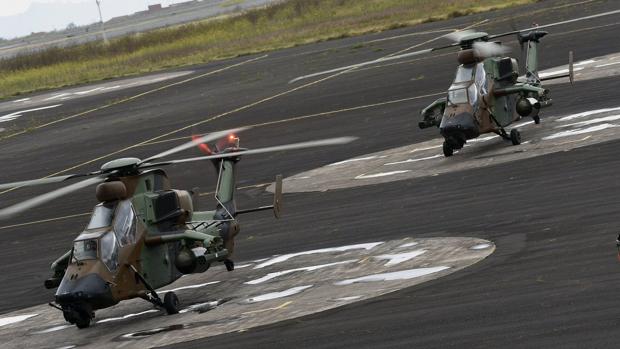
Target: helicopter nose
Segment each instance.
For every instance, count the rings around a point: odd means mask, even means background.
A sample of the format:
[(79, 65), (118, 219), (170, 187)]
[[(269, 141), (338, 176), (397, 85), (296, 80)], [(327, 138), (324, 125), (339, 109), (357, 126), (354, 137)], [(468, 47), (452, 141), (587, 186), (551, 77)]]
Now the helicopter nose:
[(95, 309), (108, 306), (114, 304), (110, 285), (106, 282), (97, 274), (88, 274), (81, 277), (72, 279), (73, 276), (66, 275), (62, 281), (56, 293), (56, 302), (62, 305), (80, 302), (91, 304)]
[(442, 121), (440, 127), (440, 132), (446, 139), (453, 138), (457, 138), (464, 143), (469, 139), (475, 138), (479, 136), (479, 130), (473, 114), (464, 112), (455, 115), (442, 118)]

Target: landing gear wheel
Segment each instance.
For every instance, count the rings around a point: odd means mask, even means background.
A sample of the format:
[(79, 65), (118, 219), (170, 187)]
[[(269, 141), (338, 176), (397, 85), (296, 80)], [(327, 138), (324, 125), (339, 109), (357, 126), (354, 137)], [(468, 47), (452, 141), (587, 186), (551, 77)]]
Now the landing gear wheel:
[(92, 317), (90, 313), (84, 310), (80, 309), (75, 311), (75, 318), (73, 319), (76, 326), (80, 329), (88, 328), (90, 325)]
[(520, 132), (516, 129), (512, 129), (510, 133), (510, 139), (513, 145), (519, 145), (521, 142), (521, 137)]
[(443, 153), (445, 157), (449, 157), (453, 155), (453, 149), (447, 141), (444, 141), (443, 144)]
[(229, 259), (225, 259), (224, 262), (224, 264), (226, 268), (229, 272), (234, 270), (234, 263), (233, 261)]
[(533, 119), (535, 123), (536, 124), (540, 124), (540, 117), (541, 116), (537, 115), (533, 117)]
[(176, 314), (180, 311), (178, 311), (178, 307), (179, 301), (177, 295), (173, 292), (169, 292), (165, 294), (163, 303), (166, 311), (168, 315)]

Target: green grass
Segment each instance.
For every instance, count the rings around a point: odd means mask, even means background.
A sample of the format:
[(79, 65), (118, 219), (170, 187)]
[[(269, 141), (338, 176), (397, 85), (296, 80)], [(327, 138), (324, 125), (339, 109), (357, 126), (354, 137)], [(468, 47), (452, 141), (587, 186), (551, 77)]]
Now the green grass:
[(99, 42), (85, 44), (68, 48), (56, 48), (0, 61), (0, 98), (41, 90), (160, 70), (167, 68), (194, 64), (321, 41), (402, 27), (531, 2), (536, 0), (290, 0), (279, 4), (246, 12), (242, 15), (215, 19), (114, 39), (107, 45)]

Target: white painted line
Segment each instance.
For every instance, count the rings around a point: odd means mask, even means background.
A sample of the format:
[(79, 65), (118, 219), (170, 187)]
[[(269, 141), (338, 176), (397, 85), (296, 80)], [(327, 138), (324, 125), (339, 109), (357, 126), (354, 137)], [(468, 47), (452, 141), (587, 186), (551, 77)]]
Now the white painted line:
[(168, 290), (163, 290), (157, 291), (161, 293), (171, 292), (175, 292), (181, 290), (191, 289), (200, 288), (209, 285), (220, 283), (220, 281), (211, 281), (213, 282), (209, 282), (201, 284), (192, 285), (180, 287)]
[(578, 62), (573, 65), (575, 66), (585, 65), (587, 64), (594, 63), (597, 61), (590, 59), (592, 60), (587, 60)]
[(362, 298), (362, 296), (358, 296), (360, 295), (356, 296), (350, 296), (346, 297), (336, 298), (335, 301), (347, 301), (356, 300)]
[(29, 101), (32, 98), (23, 98), (21, 99), (20, 99), (13, 101), (13, 103), (17, 103)]
[(410, 243), (406, 243), (397, 247), (401, 248), (405, 248), (412, 247), (418, 245), (418, 243), (416, 242), (412, 242)]
[(103, 86), (102, 91), (105, 91), (113, 89), (117, 89), (123, 87), (120, 85), (116, 85), (108, 87), (104, 87)]
[(40, 331), (34, 333), (37, 334), (42, 334), (54, 332), (69, 328), (73, 327), (71, 326), (73, 325), (58, 325), (60, 326), (56, 326)]
[[(568, 74), (569, 72), (568, 68), (565, 69), (557, 70), (556, 71), (544, 72), (539, 73), (539, 78), (542, 78), (555, 75)], [(584, 69), (584, 67), (577, 67), (573, 69), (574, 72), (579, 71)]]
[(581, 127), (599, 123), (620, 120), (620, 114), (616, 114), (618, 115), (613, 115), (597, 118), (592, 119), (584, 121), (567, 124), (557, 126), (557, 128), (570, 127)]
[(559, 132), (546, 137), (541, 138), (544, 140), (549, 140), (559, 138), (572, 136), (581, 134), (601, 131), (605, 129), (610, 128), (619, 127), (619, 125), (607, 123), (583, 129), (571, 130)]
[(437, 145), (439, 146), (435, 146), (420, 148), (416, 148), (410, 151), (410, 153), (412, 153), (422, 151), (437, 149), (442, 148), (442, 145)]
[(16, 323), (21, 322), (33, 317), (37, 316), (39, 314), (28, 314), (24, 315), (21, 315), (8, 317), (0, 318), (0, 327)]
[(389, 260), (385, 265), (387, 267), (393, 266), (410, 260), (427, 252), (427, 250), (418, 250), (414, 251), (396, 254), (386, 254), (373, 257), (379, 260)]
[(218, 301), (210, 301), (212, 302), (201, 303), (192, 305), (186, 308), (179, 311), (179, 313), (184, 313), (192, 311), (197, 311), (202, 310), (206, 308), (213, 308), (219, 305), (221, 303)]
[(46, 101), (47, 101), (63, 97), (70, 95), (70, 93), (59, 93), (61, 94), (57, 94), (43, 100)]
[(130, 318), (146, 314), (155, 312), (159, 312), (160, 310), (155, 309), (152, 309), (141, 312), (132, 314), (130, 314), (120, 317), (111, 318), (103, 319), (96, 322), (98, 323), (103, 323), (121, 320)]
[(382, 177), (400, 174), (404, 173), (411, 172), (410, 170), (398, 170), (400, 171), (395, 171), (379, 173), (375, 174), (368, 174), (370, 175), (363, 174), (355, 177), (355, 179), (369, 179)]
[(500, 138), (496, 135), (492, 136), (482, 137), (480, 137), (473, 139), (467, 141), (467, 144), (475, 143), (480, 142), (485, 142), (493, 139), (497, 139)]
[(318, 265), (314, 266), (291, 269), (270, 273), (258, 279), (256, 279), (243, 283), (250, 285), (254, 285), (262, 283), (284, 275), (296, 272), (303, 271), (312, 271), (321, 269), (333, 266), (352, 263), (357, 262), (357, 258), (353, 260), (348, 260), (340, 262)]
[(335, 283), (335, 285), (350, 285), (355, 283), (370, 282), (381, 282), (386, 281), (405, 280), (419, 277), (431, 274), (445, 270), (451, 268), (446, 266), (442, 266), (438, 267), (424, 268), (412, 269), (388, 273), (375, 274), (352, 279), (343, 280)]
[(608, 112), (619, 111), (620, 107), (616, 107), (612, 108), (606, 108), (588, 111), (583, 112), (563, 117), (560, 118), (555, 121), (559, 122), (562, 122), (571, 120), (585, 117), (596, 114), (600, 114)]
[(61, 104), (56, 104), (58, 105), (54, 105), (36, 108), (18, 111), (2, 116), (0, 116), (0, 122), (3, 122), (10, 121), (22, 116), (22, 114), (30, 112), (48, 109), (55, 108), (63, 105)]
[(339, 247), (319, 249), (295, 253), (287, 254), (279, 256), (269, 259), (262, 263), (254, 267), (254, 269), (260, 269), (274, 264), (283, 262), (295, 257), (306, 255), (323, 253), (344, 252), (352, 250), (358, 250), (363, 249), (368, 251), (379, 245), (383, 244), (383, 242), (374, 242), (372, 243), (365, 243), (361, 244), (349, 245)]
[(274, 292), (261, 295), (249, 298), (246, 302), (253, 303), (265, 301), (286, 297), (300, 293), (307, 289), (312, 287), (314, 285), (303, 285), (305, 286), (300, 286), (289, 289), (284, 291), (278, 292)]
[(439, 154), (440, 155), (435, 155), (427, 157), (415, 159), (410, 159), (402, 161), (388, 163), (384, 164), (384, 166), (388, 166), (401, 164), (418, 162), (423, 161), (439, 158), (443, 157), (443, 155)]
[(611, 63), (604, 64), (598, 65), (594, 66), (597, 68), (598, 68), (614, 65), (620, 64), (620, 62), (613, 62)]
[(355, 162), (371, 160), (377, 158), (377, 156), (370, 156), (368, 157), (358, 158), (350, 159), (334, 163), (327, 165), (328, 167), (331, 166), (336, 166), (348, 163)]
[(98, 87), (88, 90), (76, 92), (74, 92), (74, 94), (79, 95), (85, 95), (93, 92), (98, 91), (103, 89), (103, 87)]

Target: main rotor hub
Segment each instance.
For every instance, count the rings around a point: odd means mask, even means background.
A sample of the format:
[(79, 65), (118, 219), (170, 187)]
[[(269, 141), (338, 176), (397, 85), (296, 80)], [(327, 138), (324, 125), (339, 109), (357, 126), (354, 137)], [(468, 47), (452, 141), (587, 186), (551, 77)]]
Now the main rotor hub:
[(480, 41), (488, 41), (488, 33), (484, 32), (473, 32), (469, 33), (466, 33), (459, 37), (459, 44), (463, 50), (470, 49), (472, 48), (473, 42)]
[(110, 161), (101, 166), (101, 172), (110, 172), (116, 170), (123, 174), (128, 174), (133, 172), (137, 172), (138, 166), (141, 162), (141, 160), (137, 158), (129, 157), (131, 158), (122, 158)]

